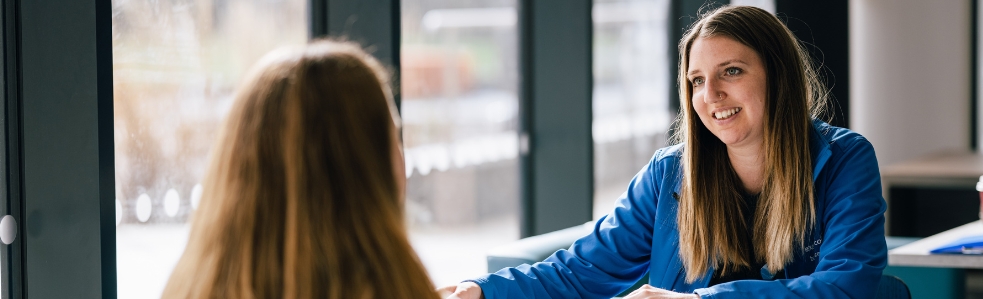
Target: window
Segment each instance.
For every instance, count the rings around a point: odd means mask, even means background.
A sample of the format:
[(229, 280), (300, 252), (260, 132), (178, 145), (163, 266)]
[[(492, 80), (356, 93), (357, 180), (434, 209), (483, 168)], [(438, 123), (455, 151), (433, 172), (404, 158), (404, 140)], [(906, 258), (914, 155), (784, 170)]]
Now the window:
[(675, 54), (669, 35), (670, 0), (596, 0), (593, 8), (594, 40), (593, 66), (594, 78), (593, 101), (593, 123), (595, 187), (594, 212), (595, 219), (608, 213), (613, 208), (613, 203), (625, 190), (630, 180), (650, 159), (657, 149), (666, 145), (666, 133), (675, 115), (670, 108), (670, 88), (675, 88), (669, 71), (674, 67), (669, 57)]
[(439, 286), (457, 283), (462, 279), (484, 274), (487, 270), (484, 252), (491, 247), (519, 239), (519, 172), (517, 131), (518, 127), (518, 54), (516, 0), (459, 1), (455, 0), (403, 0), (401, 4), (402, 34), (401, 56), (402, 72), (401, 84), (403, 129), (407, 176), (407, 211), (411, 241), (435, 283)]
[(159, 296), (187, 241), (189, 217), (197, 206), (201, 190), (200, 182), (207, 166), (208, 154), (221, 122), (231, 105), (233, 89), (246, 70), (266, 52), (283, 45), (306, 43), (307, 33), (307, 0), (252, 0), (236, 1), (214, 0), (197, 1), (183, 0), (112, 0), (112, 19), (115, 153), (116, 165), (116, 199), (118, 294), (119, 298), (147, 298)]

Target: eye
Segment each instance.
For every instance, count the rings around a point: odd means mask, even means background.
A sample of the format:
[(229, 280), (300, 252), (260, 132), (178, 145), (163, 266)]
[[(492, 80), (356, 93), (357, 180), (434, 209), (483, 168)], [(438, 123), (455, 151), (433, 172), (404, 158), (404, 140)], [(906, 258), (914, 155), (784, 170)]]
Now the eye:
[(734, 76), (743, 73), (743, 70), (739, 68), (735, 67), (730, 67), (725, 70), (725, 74), (729, 76)]
[(691, 80), (692, 84), (694, 87), (699, 86), (703, 84), (705, 80), (703, 77), (697, 77)]

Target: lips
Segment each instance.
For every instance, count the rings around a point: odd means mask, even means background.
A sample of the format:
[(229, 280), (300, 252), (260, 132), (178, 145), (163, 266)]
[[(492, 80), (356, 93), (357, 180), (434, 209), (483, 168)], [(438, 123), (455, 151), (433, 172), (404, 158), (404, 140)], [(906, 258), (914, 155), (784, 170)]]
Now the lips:
[(727, 119), (731, 117), (735, 114), (741, 111), (742, 109), (738, 107), (739, 108), (733, 108), (722, 111), (712, 113), (715, 120), (723, 120)]

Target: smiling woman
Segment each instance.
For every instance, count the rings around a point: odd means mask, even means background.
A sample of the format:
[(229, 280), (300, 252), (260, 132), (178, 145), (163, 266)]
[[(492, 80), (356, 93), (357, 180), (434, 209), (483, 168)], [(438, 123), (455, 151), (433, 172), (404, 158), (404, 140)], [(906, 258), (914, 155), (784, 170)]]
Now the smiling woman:
[(567, 250), (560, 250), (539, 264), (504, 269), (444, 290), (456, 293), (459, 298), (484, 298), (609, 297), (620, 293), (648, 273), (648, 283), (625, 298), (743, 298), (752, 297), (871, 298), (886, 262), (883, 213), (885, 209), (876, 158), (869, 142), (859, 134), (815, 120), (824, 104), (825, 89), (817, 79), (807, 54), (787, 27), (770, 12), (747, 6), (728, 6), (710, 12), (694, 25), (680, 42), (680, 113), (675, 145), (658, 150), (648, 165), (638, 172), (612, 210), (595, 224), (594, 231), (576, 242)]
[[(679, 71), (688, 78), (680, 78), (683, 127), (676, 138), (688, 145), (682, 152), (684, 176), (692, 179), (682, 186), (679, 215), (680, 253), (690, 282), (715, 265), (720, 266), (711, 283), (759, 276), (756, 271), (773, 276), (784, 269), (796, 247), (804, 247), (804, 240), (815, 220), (810, 135), (810, 110), (821, 111), (825, 98), (814, 90), (825, 90), (815, 76), (805, 51), (800, 47), (792, 33), (773, 15), (760, 9), (747, 7), (715, 12), (693, 27), (679, 44), (683, 58)], [(714, 219), (735, 219), (731, 223)]]

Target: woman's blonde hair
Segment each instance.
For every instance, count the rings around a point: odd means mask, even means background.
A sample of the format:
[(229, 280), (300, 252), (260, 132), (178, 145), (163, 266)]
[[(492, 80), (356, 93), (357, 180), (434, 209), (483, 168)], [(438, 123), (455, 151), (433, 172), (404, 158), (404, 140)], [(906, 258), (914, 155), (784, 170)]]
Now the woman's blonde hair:
[[(685, 143), (682, 160), (683, 181), (677, 218), (680, 238), (680, 256), (686, 271), (686, 281), (693, 282), (713, 267), (727, 273), (737, 267), (750, 267), (749, 255), (765, 263), (772, 275), (786, 266), (797, 250), (803, 250), (806, 236), (815, 223), (814, 199), (810, 145), (811, 116), (820, 114), (826, 100), (826, 90), (817, 76), (807, 53), (791, 31), (774, 15), (761, 9), (747, 6), (724, 6), (704, 16), (691, 27), (679, 44), (680, 123), (675, 140)], [(764, 115), (764, 182), (755, 211), (753, 227), (746, 227), (745, 216), (741, 212), (743, 185), (732, 166), (724, 144), (703, 125), (691, 104), (692, 86), (687, 77), (690, 48), (697, 39), (723, 35), (753, 49), (761, 58), (766, 70), (767, 92)], [(753, 231), (753, 255), (743, 241), (749, 228)]]
[(200, 206), (193, 219), (189, 242), (165, 289), (164, 298), (437, 298), (434, 287), (408, 241), (392, 152), (396, 144), (392, 101), (386, 73), (377, 61), (353, 44), (320, 40), (301, 48), (275, 51), (262, 59), (240, 87), (233, 106), (212, 154), (210, 166), (203, 183), (204, 190)]

